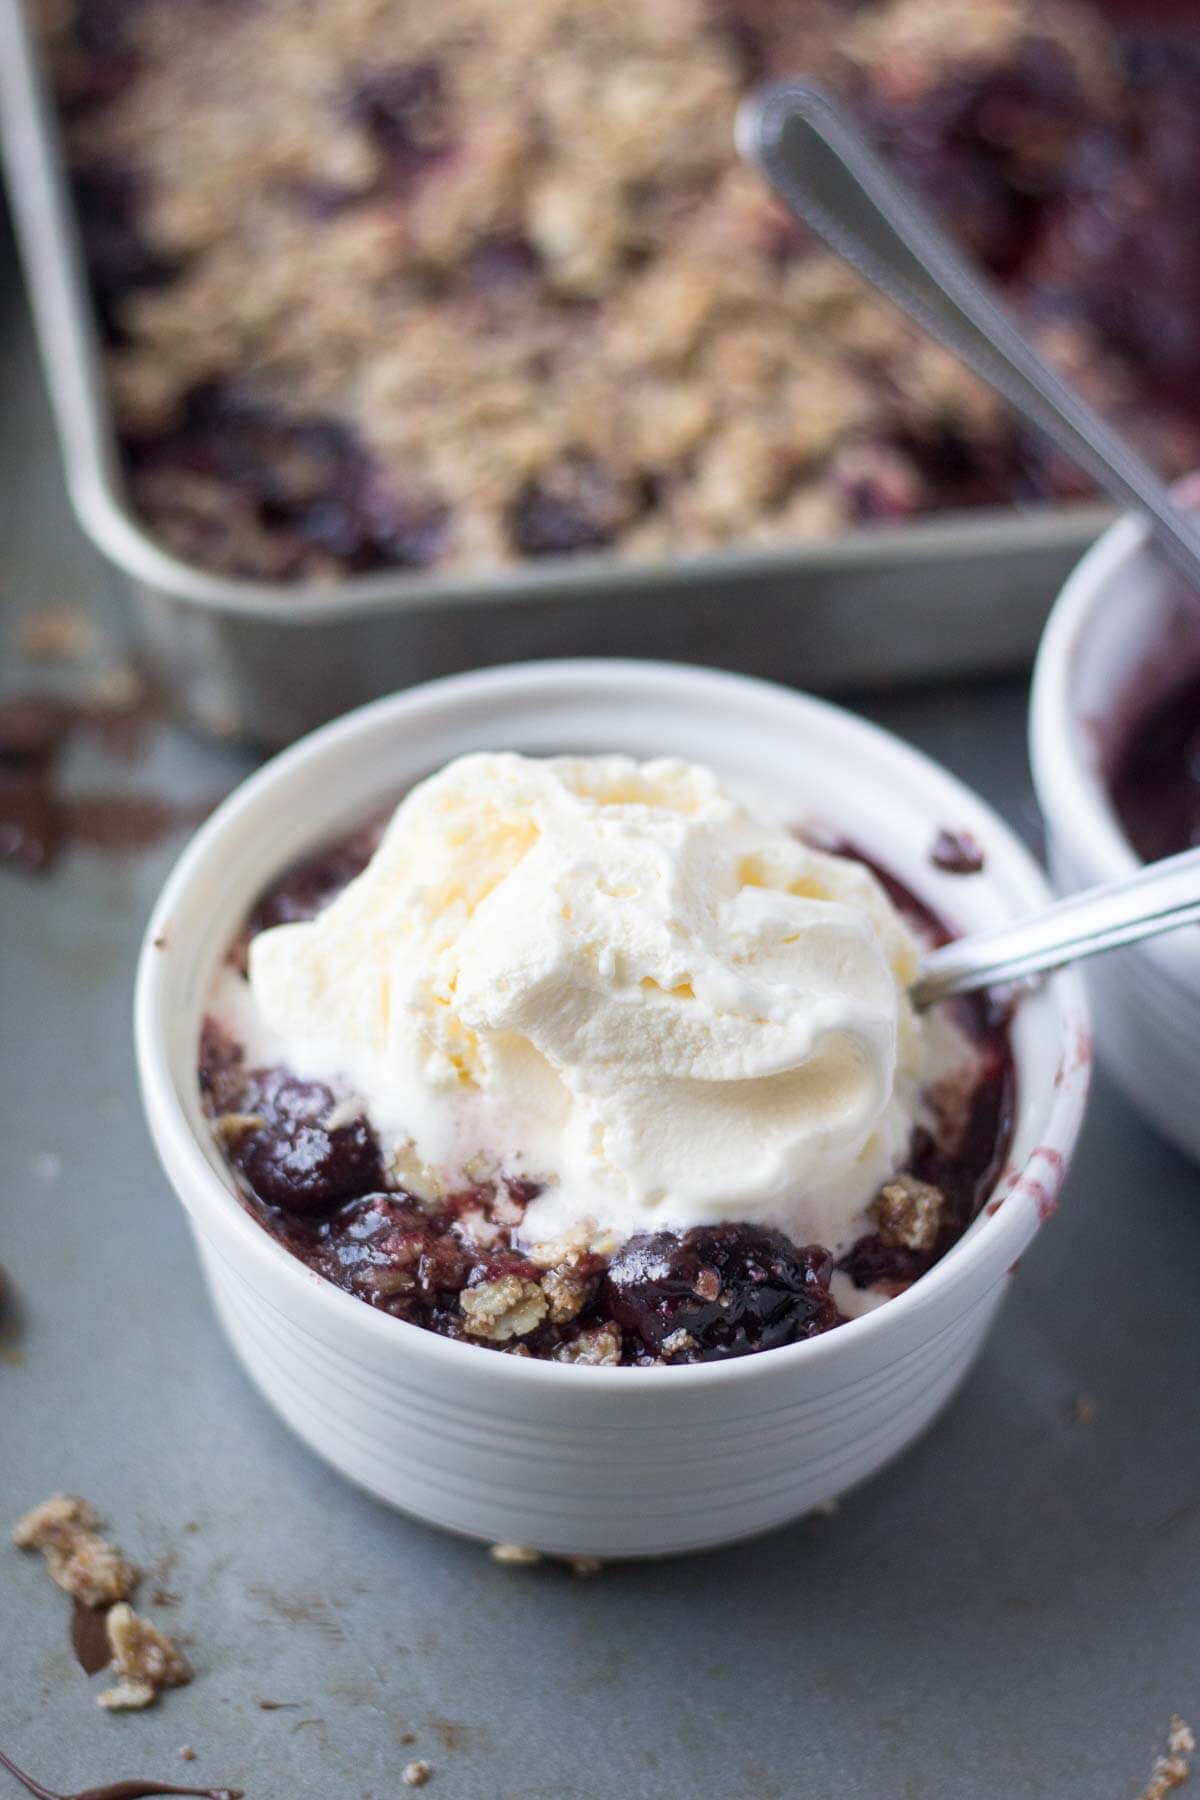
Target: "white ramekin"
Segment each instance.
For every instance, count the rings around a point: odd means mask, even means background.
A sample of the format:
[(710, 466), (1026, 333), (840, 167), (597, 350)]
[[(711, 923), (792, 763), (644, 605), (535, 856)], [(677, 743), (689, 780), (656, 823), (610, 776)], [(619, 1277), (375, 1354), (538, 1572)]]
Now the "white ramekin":
[[(567, 1554), (646, 1555), (700, 1548), (758, 1532), (809, 1510), (872, 1473), (914, 1439), (959, 1385), (997, 1310), (1011, 1269), (1053, 1204), (1080, 1122), (1087, 1084), (1088, 1021), (1081, 983), (1067, 971), (1021, 1002), (1014, 1030), (1020, 1099), (1012, 1159), (992, 1204), (945, 1260), (900, 1298), (820, 1339), (726, 1363), (649, 1370), (589, 1368), (508, 1357), (435, 1336), (376, 1312), (315, 1276), (272, 1240), (236, 1202), (198, 1106), (196, 1038), (213, 969), (256, 893), (296, 857), (346, 829), (452, 755), (479, 748), (679, 755), (711, 763), (729, 780), (768, 795), (782, 817), (831, 821), (964, 928), (1000, 920), (1045, 902), (1046, 886), (1032, 859), (990, 809), (940, 768), (879, 730), (826, 704), (744, 678), (649, 662), (581, 661), (513, 666), (411, 688), (322, 729), (269, 764), (225, 801), (181, 857), (149, 924), (137, 989), (137, 1041), (144, 1100), (156, 1145), (190, 1220), (218, 1315), (249, 1373), (283, 1418), (324, 1458), (380, 1498), (447, 1529)], [(983, 875), (951, 877), (930, 866), (928, 849), (938, 827), (968, 828), (988, 854)]]
[[(1033, 777), (1047, 832), (1047, 854), (1055, 886), (1063, 893), (1132, 874), (1141, 865), (1112, 808), (1107, 776), (1114, 752), (1136, 713), (1189, 668), (1200, 667), (1200, 608), (1187, 599), (1148, 542), (1141, 522), (1125, 517), (1106, 532), (1073, 572), (1055, 604), (1041, 643), (1034, 675), (1030, 730)], [(1096, 1017), (1097, 1047), (1106, 1067), (1136, 1106), (1185, 1153), (1200, 1160), (1200, 1111), (1195, 1098), (1196, 1069), (1200, 1067), (1200, 932), (1188, 930), (1093, 960), (1086, 969)]]

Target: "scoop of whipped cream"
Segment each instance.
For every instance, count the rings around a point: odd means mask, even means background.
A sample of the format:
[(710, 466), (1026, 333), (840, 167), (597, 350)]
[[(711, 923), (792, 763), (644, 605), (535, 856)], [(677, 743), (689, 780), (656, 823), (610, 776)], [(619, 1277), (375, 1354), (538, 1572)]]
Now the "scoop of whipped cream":
[(599, 1236), (725, 1220), (769, 1222), (798, 1240), (839, 1245), (908, 1146), (923, 1063), (922, 1036), (905, 993), (916, 969), (915, 944), (875, 878), (857, 863), (814, 850), (743, 808), (707, 769), (681, 761), (476, 754), (462, 757), (411, 791), (396, 811), (369, 866), (314, 920), (266, 930), (251, 942), (248, 976), (256, 1009), (297, 1074), (344, 1083), (362, 1101), (403, 1186), (432, 1196), (492, 1171), (546, 1184), (524, 1218), (527, 1242), (585, 1229)]

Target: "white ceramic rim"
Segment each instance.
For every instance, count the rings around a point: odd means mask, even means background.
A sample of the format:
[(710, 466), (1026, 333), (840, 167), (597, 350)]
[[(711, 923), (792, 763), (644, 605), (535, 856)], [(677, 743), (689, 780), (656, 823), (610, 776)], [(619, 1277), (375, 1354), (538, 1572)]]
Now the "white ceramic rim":
[[(984, 1207), (968, 1236), (904, 1293), (828, 1333), (756, 1356), (658, 1369), (608, 1368), (496, 1355), (378, 1312), (309, 1271), (248, 1214), (208, 1160), (191, 1126), (169, 1067), (164, 1016), (171, 977), (166, 959), (157, 945), (192, 883), (219, 857), (223, 838), (280, 780), (391, 714), (402, 715), (410, 728), (425, 710), (515, 688), (551, 690), (569, 680), (613, 687), (687, 690), (715, 706), (734, 693), (768, 706), (795, 706), (798, 717), (815, 708), (843, 730), (877, 740), (897, 764), (949, 785), (990, 816), (992, 834), (1029, 883), (1050, 898), (1044, 875), (1024, 845), (986, 803), (941, 766), (881, 728), (825, 701), (749, 677), (673, 663), (589, 658), (507, 665), (431, 681), (361, 707), (309, 735), (265, 764), (220, 805), (189, 843), (169, 877), (149, 920), (139, 962), (135, 1002), (137, 1061), (146, 1111), (160, 1156), (183, 1203), (203, 1233), (207, 1211), (232, 1238), (245, 1268), (289, 1285), (300, 1303), (319, 1308), (350, 1341), (356, 1332), (374, 1335), (381, 1351), (404, 1349), (405, 1355), (502, 1388), (580, 1384), (612, 1393), (631, 1381), (667, 1392), (752, 1382), (765, 1360), (777, 1372), (786, 1357), (798, 1368), (847, 1353), (869, 1337), (902, 1332), (907, 1323), (987, 1264), (1006, 1270), (1029, 1244), (1045, 1214), (1046, 1155), (1066, 1165), (1082, 1120), (1090, 1059), (1089, 1016), (1079, 972), (1062, 969), (1046, 983), (1060, 1024), (1060, 1078), (1055, 1080), (1039, 1142), (992, 1214)], [(979, 1303), (975, 1296), (960, 1309), (965, 1314)]]
[(1076, 717), (1072, 701), (1072, 681), (1076, 656), (1094, 611), (1112, 581), (1147, 547), (1148, 526), (1135, 516), (1125, 516), (1107, 530), (1075, 568), (1057, 597), (1041, 640), (1032, 680), (1030, 718), (1030, 757), (1040, 808), (1052, 831), (1079, 848), (1100, 879), (1118, 879), (1135, 873), (1142, 865), (1119, 824), (1098, 762), (1086, 753), (1084, 722)]

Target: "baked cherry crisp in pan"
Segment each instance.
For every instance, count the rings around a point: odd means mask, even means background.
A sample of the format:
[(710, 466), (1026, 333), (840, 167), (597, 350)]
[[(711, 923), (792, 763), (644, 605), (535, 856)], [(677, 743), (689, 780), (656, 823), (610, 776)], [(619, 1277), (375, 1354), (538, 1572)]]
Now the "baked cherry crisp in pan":
[(135, 510), (158, 539), (191, 564), (280, 583), (382, 568), (480, 569), (583, 550), (649, 561), (727, 544), (784, 545), (943, 508), (1076, 497), (1086, 484), (957, 365), (913, 332), (795, 226), (735, 154), (732, 123), (739, 100), (761, 80), (803, 72), (840, 90), (1001, 286), (1045, 350), (1170, 473), (1200, 462), (1200, 34), (1068, 0), (440, 0), (38, 0)]

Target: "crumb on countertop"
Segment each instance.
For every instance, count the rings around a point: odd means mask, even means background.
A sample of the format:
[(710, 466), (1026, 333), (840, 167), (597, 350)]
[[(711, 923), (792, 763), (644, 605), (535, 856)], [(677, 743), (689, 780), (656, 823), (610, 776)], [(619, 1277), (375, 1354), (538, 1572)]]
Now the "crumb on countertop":
[(139, 1710), (154, 1703), (162, 1689), (183, 1685), (191, 1681), (192, 1671), (186, 1659), (173, 1643), (148, 1620), (135, 1613), (126, 1601), (111, 1607), (106, 1622), (112, 1657), (112, 1667), (118, 1678), (117, 1684), (99, 1694), (98, 1705), (110, 1711)]
[(18, 1548), (41, 1550), (49, 1573), (59, 1587), (86, 1606), (95, 1609), (128, 1599), (136, 1584), (136, 1571), (95, 1529), (97, 1518), (89, 1503), (77, 1496), (56, 1493), (23, 1516), (13, 1529), (13, 1541)]
[(31, 660), (45, 662), (75, 662), (83, 659), (94, 646), (93, 628), (82, 608), (66, 605), (45, 608), (24, 619), (17, 627), (17, 644), (20, 651)]
[(420, 1787), (425, 1785), (429, 1780), (432, 1774), (432, 1766), (425, 1760), (414, 1760), (407, 1764), (402, 1773), (402, 1780), (408, 1787)]
[(533, 1566), (542, 1560), (542, 1553), (531, 1548), (513, 1543), (497, 1543), (490, 1546), (489, 1553), (492, 1560), (500, 1564), (518, 1566)]
[(1191, 1773), (1190, 1758), (1196, 1748), (1195, 1735), (1189, 1725), (1178, 1715), (1172, 1715), (1167, 1733), (1167, 1755), (1157, 1755), (1149, 1779), (1138, 1800), (1164, 1800), (1169, 1793), (1189, 1781)]

